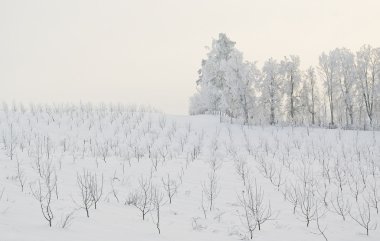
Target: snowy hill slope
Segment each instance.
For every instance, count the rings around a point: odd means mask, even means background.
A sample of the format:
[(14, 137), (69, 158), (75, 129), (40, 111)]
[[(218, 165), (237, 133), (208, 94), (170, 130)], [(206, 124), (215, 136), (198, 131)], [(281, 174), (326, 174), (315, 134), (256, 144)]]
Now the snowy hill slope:
[[(215, 116), (171, 116), (132, 107), (44, 107), (40, 106), (27, 111), (20, 109), (0, 112), (0, 241), (41, 241), (64, 240), (96, 241), (113, 240), (233, 240), (250, 239), (250, 230), (254, 240), (325, 240), (323, 234), (330, 240), (380, 240), (380, 227), (375, 229), (380, 220), (377, 206), (380, 202), (380, 132), (330, 130), (313, 128), (268, 127), (232, 125), (218, 122)], [(87, 215), (84, 202), (87, 196), (89, 209)], [(147, 213), (143, 220), (142, 210)], [(52, 227), (48, 226), (51, 218)], [(171, 204), (168, 189), (172, 200)]]

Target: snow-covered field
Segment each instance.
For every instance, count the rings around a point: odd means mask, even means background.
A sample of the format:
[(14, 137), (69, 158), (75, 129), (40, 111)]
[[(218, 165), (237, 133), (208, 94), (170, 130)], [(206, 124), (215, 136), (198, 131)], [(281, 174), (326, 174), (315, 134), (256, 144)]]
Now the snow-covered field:
[[(80, 107), (35, 107), (26, 111), (20, 108), (0, 111), (0, 241), (38, 241), (69, 240), (87, 241), (124, 240), (233, 240), (250, 239), (250, 228), (253, 234), (253, 240), (338, 240), (351, 241), (380, 239), (380, 227), (375, 228), (380, 219), (377, 206), (380, 201), (380, 132), (350, 131), (297, 127), (243, 126), (235, 124), (219, 123), (218, 118), (213, 116), (171, 116), (132, 107), (93, 107), (84, 105)], [(87, 215), (83, 201), (87, 198), (89, 209)], [(144, 221), (141, 209), (147, 212)], [(47, 220), (52, 216), (52, 228)], [(173, 199), (170, 204), (168, 190)]]

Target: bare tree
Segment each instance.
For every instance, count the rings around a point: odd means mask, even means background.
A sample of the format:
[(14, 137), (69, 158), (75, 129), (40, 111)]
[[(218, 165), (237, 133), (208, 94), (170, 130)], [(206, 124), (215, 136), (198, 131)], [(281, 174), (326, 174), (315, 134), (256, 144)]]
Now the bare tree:
[(291, 204), (292, 202), (293, 208), (293, 214), (295, 214), (297, 206), (299, 203), (299, 192), (297, 187), (295, 186), (297, 185), (292, 184), (291, 186), (286, 188), (286, 198)]
[(366, 230), (366, 234), (368, 237), (369, 233), (369, 230), (375, 230), (377, 227), (377, 223), (373, 223), (371, 219), (371, 211), (370, 206), (368, 201), (364, 200), (363, 202), (364, 202), (361, 208), (359, 204), (357, 204), (358, 215), (353, 215), (350, 211), (349, 213), (350, 217), (357, 223)]
[(176, 180), (170, 179), (170, 177), (168, 173), (167, 175), (167, 179), (162, 178), (162, 182), (165, 190), (167, 194), (169, 201), (170, 205), (172, 203), (172, 199), (173, 197), (177, 192), (178, 184), (174, 181)]
[(152, 154), (151, 158), (150, 158), (152, 165), (156, 172), (157, 170), (157, 168), (160, 161), (158, 157), (157, 153), (153, 153), (155, 154)]
[(379, 214), (379, 210), (380, 196), (378, 188), (376, 179), (374, 179), (374, 182), (370, 185), (369, 196), (369, 202), (371, 206), (372, 207), (376, 209), (377, 214)]
[(201, 206), (203, 214), (205, 219), (207, 218), (207, 209), (204, 202), (204, 193), (202, 189), (201, 196)]
[(101, 182), (100, 184), (97, 175), (98, 174), (93, 174), (90, 178), (90, 193), (92, 200), (94, 204), (94, 208), (97, 209), (97, 205), (103, 194), (103, 184), (104, 182), (103, 175), (102, 173)]
[(147, 179), (142, 177), (140, 177), (138, 184), (139, 184), (138, 189), (133, 193), (132, 194), (130, 198), (131, 201), (130, 201), (132, 205), (139, 209), (142, 215), (142, 219), (145, 220), (145, 218), (146, 214), (153, 210), (154, 207), (152, 203), (152, 186), (151, 179)]
[(250, 238), (252, 239), (254, 230), (257, 228), (261, 231), (261, 226), (267, 221), (271, 219), (272, 213), (270, 203), (267, 205), (264, 204), (264, 191), (259, 187), (258, 187), (256, 181), (254, 186), (249, 182), (245, 188), (241, 195), (238, 195), (239, 205), (244, 209), (243, 216), (243, 220), (242, 220), (245, 224), (247, 229), (250, 234)]
[(35, 150), (33, 154), (34, 154), (34, 167), (37, 171), (40, 177), (42, 177), (42, 146), (41, 142), (40, 137), (37, 137), (35, 144)]
[[(8, 153), (7, 153), (11, 160), (13, 160), (15, 154), (15, 150), (17, 145), (16, 135), (15, 137), (13, 125), (11, 122), (9, 129), (9, 144), (4, 146), (8, 148)], [(6, 143), (5, 141), (4, 143)]]
[(186, 144), (188, 143), (188, 135), (187, 133), (185, 134), (184, 135), (179, 137), (179, 141), (181, 148), (181, 152), (183, 152)]
[(74, 218), (74, 215), (75, 211), (72, 211), (72, 212), (64, 214), (61, 218), (60, 227), (63, 229), (67, 228), (71, 225)]
[(20, 162), (17, 158), (17, 175), (16, 177), (20, 185), (22, 193), (24, 191), (24, 187), (26, 180), (26, 178), (22, 169), (21, 168)]
[(300, 214), (305, 221), (308, 228), (310, 223), (310, 222), (316, 218), (317, 214), (318, 206), (316, 201), (314, 195), (313, 191), (311, 187), (307, 187), (302, 189), (299, 193)]
[(163, 161), (164, 162), (165, 162), (168, 155), (169, 155), (168, 146), (166, 145), (163, 147), (158, 149), (158, 153), (162, 159)]
[(323, 203), (325, 207), (328, 207), (328, 201), (329, 187), (325, 181), (322, 185), (316, 190), (318, 195), (319, 195), (319, 197)]
[(161, 215), (160, 211), (162, 206), (164, 205), (164, 196), (162, 192), (156, 187), (153, 187), (152, 200), (153, 209), (155, 212), (154, 216), (153, 214), (152, 217), (157, 229), (159, 234), (161, 233), (160, 221)]
[(31, 191), (35, 199), (39, 201), (41, 210), (42, 213), (44, 218), (48, 221), (50, 228), (52, 225), (52, 221), (54, 217), (54, 216), (51, 205), (52, 203), (52, 198), (53, 192), (56, 187), (57, 180), (56, 176), (53, 176), (53, 170), (50, 165), (46, 165), (46, 167), (44, 173), (44, 177), (43, 182), (41, 185), (41, 180), (38, 180), (38, 186), (34, 189), (31, 185), (30, 187)]
[(247, 166), (247, 162), (239, 159), (236, 161), (235, 162), (235, 169), (237, 173), (241, 178), (243, 182), (243, 183), (245, 187), (248, 178), (249, 168)]
[(49, 160), (51, 156), (53, 149), (52, 151), (52, 146), (51, 141), (49, 137), (50, 136), (46, 136), (46, 138), (44, 135), (45, 153), (46, 151), (46, 159)]
[(238, 194), (238, 198), (240, 206), (242, 207), (244, 212), (243, 213), (241, 221), (243, 222), (250, 235), (250, 239), (253, 239), (253, 233), (257, 226), (257, 223), (255, 217), (255, 206), (254, 202), (253, 193), (251, 192), (251, 188), (249, 188), (246, 193), (244, 190), (240, 196)]
[(118, 179), (112, 178), (111, 181), (111, 185), (112, 191), (111, 191), (117, 202), (119, 203), (118, 190), (115, 188), (114, 183), (115, 181), (119, 181)]
[(327, 227), (326, 225), (323, 229), (320, 224), (320, 219), (323, 215), (320, 216), (318, 212), (318, 210), (317, 208), (316, 219), (317, 228), (320, 236), (321, 234), (325, 240), (326, 241), (328, 241), (327, 237), (325, 233), (325, 232), (327, 228)]
[(280, 191), (280, 186), (284, 184), (285, 181), (283, 180), (282, 175), (282, 169), (279, 169), (281, 170), (275, 171), (275, 176), (274, 174), (272, 178), (270, 178), (271, 183), (277, 188), (277, 191)]
[(255, 214), (256, 220), (258, 227), (259, 230), (261, 230), (261, 226), (267, 221), (271, 219), (272, 216), (271, 205), (269, 201), (267, 206), (264, 203), (264, 192), (261, 188), (261, 187), (258, 188), (256, 181), (255, 184), (254, 196), (255, 200)]
[(346, 185), (347, 181), (346, 172), (343, 166), (341, 165), (339, 160), (337, 159), (334, 166), (334, 177), (338, 185), (341, 192), (343, 192), (343, 187)]
[(89, 210), (92, 206), (94, 204), (94, 200), (91, 191), (92, 193), (92, 177), (90, 172), (84, 170), (82, 174), (77, 174), (77, 183), (80, 190), (81, 198), (80, 203), (78, 204), (80, 208), (83, 208), (86, 212), (87, 217), (89, 217)]
[(350, 174), (351, 178), (348, 178), (348, 182), (350, 190), (352, 195), (355, 199), (356, 202), (358, 202), (359, 195), (364, 191), (365, 187), (364, 185), (361, 185), (361, 181), (353, 174)]
[(330, 201), (332, 208), (330, 208), (330, 211), (334, 212), (342, 217), (343, 221), (345, 221), (345, 218), (349, 213), (351, 209), (351, 205), (349, 201), (343, 197), (343, 193), (340, 191), (339, 191), (334, 195), (336, 196), (331, 195)]
[(209, 202), (209, 210), (211, 211), (213, 207), (215, 200), (217, 197), (220, 191), (220, 189), (218, 185), (218, 182), (216, 174), (213, 170), (212, 172), (208, 174), (208, 178), (207, 182), (203, 183), (202, 184), (202, 189), (205, 195)]
[(268, 180), (272, 180), (273, 176), (274, 176), (275, 172), (274, 164), (272, 162), (264, 160), (264, 158), (262, 158), (259, 160), (260, 168), (261, 169), (259, 169), (264, 176), (264, 177), (270, 179)]
[(98, 151), (102, 158), (105, 163), (106, 163), (106, 160), (109, 155), (109, 147), (108, 142), (103, 143), (102, 145), (98, 145)]

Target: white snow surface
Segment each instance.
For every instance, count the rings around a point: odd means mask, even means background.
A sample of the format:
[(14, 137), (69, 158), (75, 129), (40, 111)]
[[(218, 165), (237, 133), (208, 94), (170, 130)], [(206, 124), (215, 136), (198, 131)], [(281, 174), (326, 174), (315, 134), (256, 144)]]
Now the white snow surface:
[[(220, 123), (216, 116), (175, 116), (135, 110), (82, 110), (78, 108), (68, 111), (54, 111), (49, 110), (0, 112), (0, 196), (3, 189), (0, 205), (0, 241), (62, 241), (73, 240), (84, 241), (127, 240), (140, 241), (161, 240), (217, 241), (249, 239), (249, 233), (245, 227), (242, 208), (237, 198), (244, 189), (242, 178), (236, 173), (236, 161), (246, 161), (249, 168), (249, 178), (264, 190), (264, 204), (270, 204), (272, 214), (270, 219), (253, 232), (253, 240), (278, 241), (325, 240), (319, 233), (314, 219), (307, 228), (298, 205), (293, 215), (293, 204), (283, 197), (291, 184), (302, 186), (302, 175), (313, 183), (315, 200), (319, 203), (321, 216), (319, 222), (328, 240), (356, 241), (365, 240), (380, 240), (380, 227), (370, 231), (367, 237), (364, 228), (359, 225), (347, 213), (345, 220), (333, 211), (331, 202), (339, 190), (336, 169), (343, 170), (343, 198), (349, 202), (352, 217), (358, 217), (358, 207), (371, 200), (373, 185), (377, 184), (377, 195), (380, 195), (380, 132), (298, 127), (244, 126), (238, 124)], [(148, 213), (144, 221), (138, 208), (127, 203), (128, 197), (137, 189), (139, 177), (151, 178), (154, 185), (161, 187), (162, 181), (168, 174), (180, 185), (170, 205), (165, 195), (166, 204), (161, 207), (161, 235), (154, 224), (154, 211)], [(54, 193), (52, 200), (52, 210), (54, 215), (51, 228), (42, 215), (39, 202), (32, 196), (32, 190), (40, 178), (36, 166), (36, 151), (38, 138), (41, 142), (42, 162), (51, 162), (57, 176), (58, 199)], [(79, 208), (80, 190), (77, 184), (77, 174), (82, 174), (83, 169), (104, 177), (104, 191), (96, 210), (91, 206), (88, 219), (84, 209)], [(202, 210), (202, 183), (208, 182), (207, 175), (212, 171), (209, 160), (217, 160), (219, 167), (215, 170), (219, 190), (212, 211), (207, 211), (206, 219)], [(281, 175), (279, 190), (265, 175), (262, 162), (273, 169), (273, 183)], [(364, 186), (356, 203), (352, 190), (353, 180), (358, 180), (358, 185)], [(371, 224), (379, 223), (380, 216), (371, 204)], [(18, 161), (25, 182), (23, 192), (18, 179), (17, 164)], [(73, 211), (69, 227), (61, 228), (62, 219)], [(108, 153), (104, 162), (100, 149), (105, 146), (109, 147)], [(327, 191), (327, 208), (323, 204), (323, 186)], [(190, 156), (199, 145), (200, 154), (193, 160)], [(324, 166), (329, 167), (330, 183), (323, 170)], [(153, 156), (158, 158), (157, 171), (152, 164)], [(16, 146), (11, 160), (10, 143)], [(135, 152), (141, 153), (140, 161), (136, 157)], [(148, 153), (148, 146), (151, 146), (151, 159)], [(209, 208), (207, 199), (203, 204)], [(51, 151), (47, 158), (47, 148)]]

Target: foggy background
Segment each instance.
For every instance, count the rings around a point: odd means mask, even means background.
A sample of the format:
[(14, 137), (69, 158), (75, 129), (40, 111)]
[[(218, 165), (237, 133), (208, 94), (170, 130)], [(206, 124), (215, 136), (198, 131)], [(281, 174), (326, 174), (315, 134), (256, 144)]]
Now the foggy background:
[(246, 60), (257, 61), (260, 67), (265, 59), (270, 57), (281, 58), (285, 55), (295, 54), (300, 56), (302, 68), (317, 64), (319, 53), (338, 47), (347, 47), (356, 52), (362, 44), (370, 44), (377, 48), (380, 44), (380, 0), (320, 0), (316, 1), (298, 0), (268, 0), (264, 1), (222, 0), (153, 0), (125, 1), (66, 0), (62, 1), (50, 0), (23, 1), (19, 0), (0, 0), (0, 101), (45, 102), (119, 102), (129, 104), (151, 105), (165, 112), (173, 114), (187, 114), (189, 97), (196, 91), (197, 71), (207, 52), (206, 46), (210, 46), (213, 38), (217, 38), (219, 32), (224, 32), (232, 40), (237, 42), (236, 47), (243, 52)]

